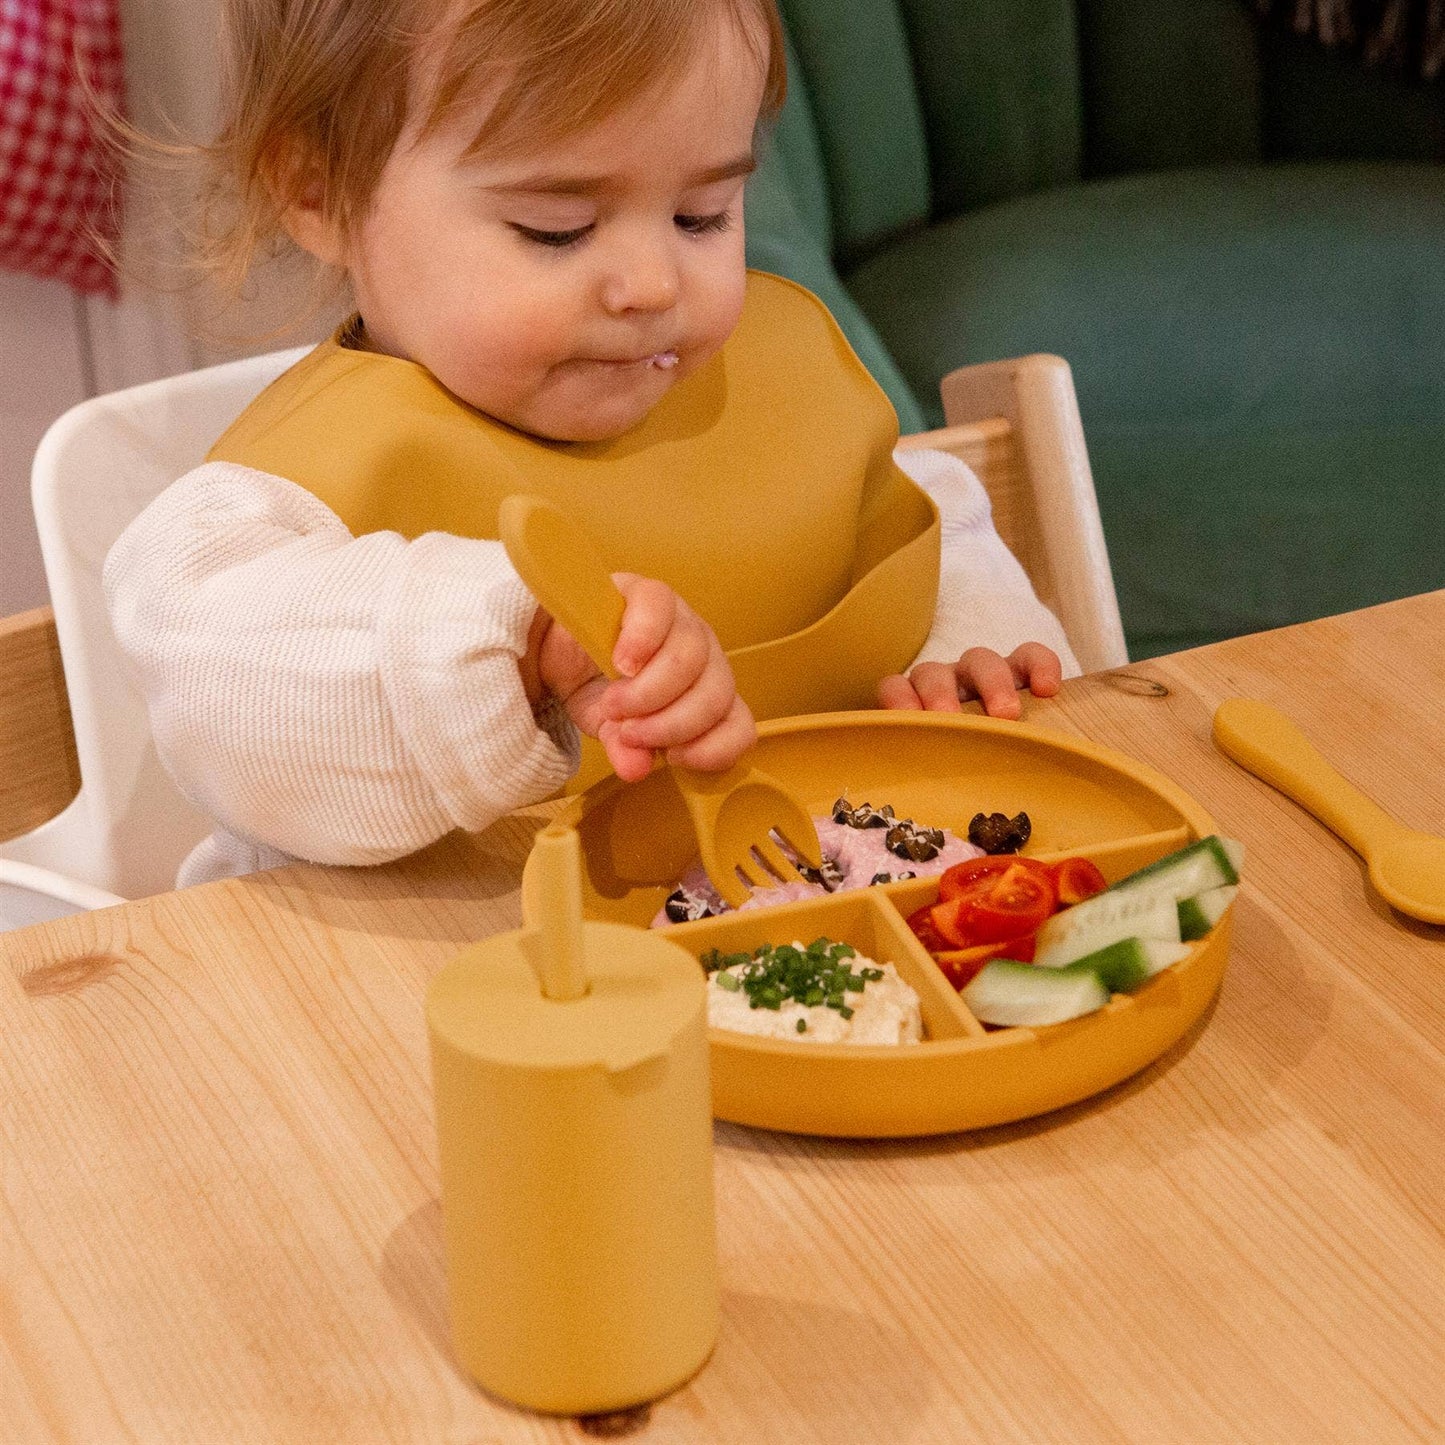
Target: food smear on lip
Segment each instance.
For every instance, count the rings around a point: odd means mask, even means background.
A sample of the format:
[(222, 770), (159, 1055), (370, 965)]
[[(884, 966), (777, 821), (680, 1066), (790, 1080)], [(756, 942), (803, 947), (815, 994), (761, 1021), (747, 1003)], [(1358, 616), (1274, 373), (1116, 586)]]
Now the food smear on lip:
[[(896, 816), (890, 805), (876, 809), (865, 802), (854, 809), (845, 798), (838, 798), (830, 816), (814, 818), (824, 862), (819, 870), (800, 863), (803, 880), (755, 889), (742, 909), (766, 907), (879, 884), (938, 874), (954, 864), (978, 857), (983, 851), (945, 829), (926, 827)], [(654, 927), (706, 918), (730, 911), (699, 863), (692, 864), (651, 922)]]
[(751, 1035), (791, 1041), (896, 1046), (922, 1041), (920, 998), (889, 963), (877, 963), (846, 944), (820, 937), (809, 944), (765, 945), (749, 953), (725, 955), (714, 949), (700, 959), (707, 974), (708, 1026)]

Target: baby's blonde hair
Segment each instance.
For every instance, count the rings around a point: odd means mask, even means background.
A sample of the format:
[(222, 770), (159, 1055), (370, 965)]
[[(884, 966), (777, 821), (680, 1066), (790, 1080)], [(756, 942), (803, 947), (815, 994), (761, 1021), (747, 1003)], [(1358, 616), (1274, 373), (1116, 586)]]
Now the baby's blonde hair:
[(364, 216), (385, 163), (414, 108), (425, 134), (482, 94), (492, 102), (471, 150), (491, 153), (577, 134), (686, 65), (720, 20), (737, 25), (767, 69), (761, 120), (772, 119), (782, 105), (786, 84), (783, 38), (774, 0), (226, 0), (230, 61), (223, 88), (223, 123), (213, 143), (200, 149), (208, 172), (198, 262), (230, 293), (238, 291), (258, 252), (281, 240), (281, 217), (318, 180), (321, 213), (347, 235)]

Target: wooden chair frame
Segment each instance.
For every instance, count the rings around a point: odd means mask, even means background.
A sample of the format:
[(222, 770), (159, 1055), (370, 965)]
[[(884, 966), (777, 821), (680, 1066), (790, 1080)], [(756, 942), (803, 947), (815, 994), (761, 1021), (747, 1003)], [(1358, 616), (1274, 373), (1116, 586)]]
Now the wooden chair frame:
[(1070, 367), (1059, 357), (1040, 354), (957, 369), (941, 381), (946, 428), (900, 438), (900, 447), (930, 447), (952, 453), (974, 469), (989, 494), (997, 530), (1023, 566), (1041, 600), (1055, 612), (1085, 673), (1124, 665), (1128, 658)]
[(77, 793), (80, 783), (79, 765), (52, 609), (45, 607), (0, 619), (0, 839), (10, 838), (33, 829), (60, 812)]
[[(957, 455), (976, 471), (990, 496), (999, 533), (1022, 563), (1042, 600), (1056, 612), (1085, 672), (1122, 665), (1127, 657), (1070, 370), (1060, 358), (1040, 355), (964, 368), (943, 379), (942, 391), (947, 427), (900, 439), (901, 447), (933, 447)], [(26, 832), (59, 813), (79, 791), (79, 768), (53, 615), (48, 607), (0, 619), (0, 842)]]

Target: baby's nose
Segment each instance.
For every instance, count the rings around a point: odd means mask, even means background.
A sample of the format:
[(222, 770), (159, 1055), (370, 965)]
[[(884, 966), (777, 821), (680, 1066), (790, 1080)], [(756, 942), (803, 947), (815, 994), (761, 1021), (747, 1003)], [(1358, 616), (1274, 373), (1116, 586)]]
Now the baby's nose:
[(657, 245), (637, 244), (620, 249), (604, 286), (604, 303), (608, 310), (619, 313), (630, 311), (665, 311), (677, 304), (679, 288), (678, 267), (668, 248)]

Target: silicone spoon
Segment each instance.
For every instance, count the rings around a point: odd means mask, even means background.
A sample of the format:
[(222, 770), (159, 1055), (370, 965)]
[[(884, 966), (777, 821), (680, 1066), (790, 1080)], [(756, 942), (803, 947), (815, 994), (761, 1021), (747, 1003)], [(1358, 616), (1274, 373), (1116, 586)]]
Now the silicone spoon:
[(1292, 798), (1338, 835), (1367, 861), (1370, 881), (1387, 903), (1405, 914), (1432, 923), (1445, 925), (1445, 839), (1406, 827), (1350, 784), (1322, 757), (1296, 725), (1282, 712), (1258, 700), (1232, 697), (1220, 705), (1214, 716), (1213, 733), (1216, 744), (1241, 766)]
[[(734, 908), (747, 901), (750, 888), (798, 878), (797, 869), (771, 835), (775, 832), (814, 868), (821, 866), (822, 856), (814, 822), (803, 804), (769, 775), (741, 761), (723, 773), (705, 773), (678, 766), (671, 768), (691, 817), (705, 871), (720, 895)], [(532, 593), (573, 636), (607, 677), (618, 677), (612, 659), (625, 603), (590, 538), (556, 506), (532, 496), (517, 495), (505, 498), (499, 512), (499, 531), (511, 561)]]

